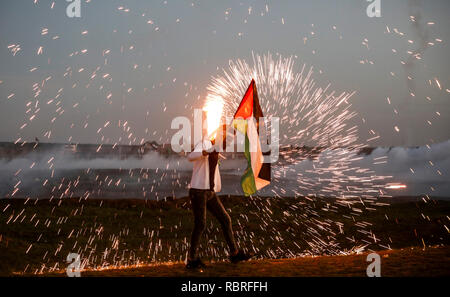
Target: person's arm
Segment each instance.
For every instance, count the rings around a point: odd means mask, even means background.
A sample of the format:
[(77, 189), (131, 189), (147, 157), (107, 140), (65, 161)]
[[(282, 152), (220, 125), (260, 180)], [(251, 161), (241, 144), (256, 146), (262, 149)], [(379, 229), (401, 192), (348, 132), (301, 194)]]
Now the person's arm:
[(195, 161), (208, 155), (208, 151), (207, 153), (203, 148), (203, 146), (204, 148), (203, 141), (197, 144), (192, 152), (188, 154), (188, 160), (191, 162)]

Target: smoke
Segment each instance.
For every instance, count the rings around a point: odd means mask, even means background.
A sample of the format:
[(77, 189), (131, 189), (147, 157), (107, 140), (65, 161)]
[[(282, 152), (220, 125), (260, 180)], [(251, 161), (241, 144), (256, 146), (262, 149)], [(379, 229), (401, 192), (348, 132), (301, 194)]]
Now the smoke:
[[(323, 160), (332, 159), (327, 157), (328, 154), (352, 154), (354, 160), (351, 165), (354, 169), (352, 174), (348, 173), (343, 177), (338, 178), (342, 179), (352, 175), (354, 180), (358, 180), (358, 168), (366, 168), (371, 171), (374, 175), (381, 177), (387, 177), (379, 183), (380, 190), (389, 195), (396, 196), (410, 195), (414, 196), (425, 195), (446, 197), (450, 197), (450, 185), (448, 182), (448, 175), (450, 171), (450, 140), (445, 142), (434, 144), (430, 146), (408, 147), (397, 147), (387, 148), (383, 147), (375, 148), (369, 155), (362, 155), (355, 152), (349, 152), (344, 149), (338, 150), (325, 150), (317, 160), (313, 160), (307, 159), (293, 166), (291, 170), (303, 174), (302, 179), (314, 181), (320, 178), (317, 172), (318, 166), (316, 165), (322, 162), (321, 166), (332, 166), (332, 164), (323, 163)], [(390, 183), (407, 185), (405, 189), (392, 190), (386, 187)]]
[[(445, 142), (429, 146), (411, 147), (377, 147), (369, 154), (343, 148), (324, 150), (314, 158), (299, 158), (296, 164), (277, 163), (272, 165), (272, 183), (257, 194), (264, 196), (275, 196), (316, 195), (337, 197), (351, 193), (355, 195), (365, 195), (364, 190), (371, 191), (372, 196), (382, 194), (394, 196), (413, 195), (424, 195), (450, 197), (450, 186), (447, 181), (450, 170), (450, 140)], [(166, 156), (156, 152), (150, 152), (139, 159), (99, 158), (93, 159), (77, 158), (60, 149), (47, 152), (34, 152), (10, 160), (0, 159), (0, 197), (51, 197), (70, 196), (79, 197), (90, 193), (89, 197), (116, 198), (150, 198), (172, 196), (186, 196), (192, 168), (192, 164), (184, 156), (176, 155)], [(229, 157), (220, 164), (222, 180), (222, 194), (242, 194), (240, 187), (240, 179), (247, 162), (240, 157), (233, 159)], [(387, 187), (388, 183), (404, 184), (407, 188), (394, 190)], [(340, 158), (347, 160), (344, 167), (337, 163)], [(367, 176), (375, 178), (367, 180)]]
[[(0, 159), (0, 169), (10, 171), (55, 170), (102, 169), (138, 169), (167, 170), (174, 170), (187, 171), (192, 170), (192, 164), (184, 157), (176, 155), (168, 156), (164, 156), (157, 152), (150, 152), (144, 155), (141, 159), (132, 157), (124, 159), (114, 158), (99, 158), (91, 159), (77, 158), (70, 154), (67, 154), (63, 149), (50, 152), (42, 153), (30, 153), (22, 157), (17, 157), (11, 160)], [(238, 160), (231, 160), (231, 162), (227, 160), (223, 165), (223, 169), (232, 169), (240, 166), (242, 162)]]
[[(90, 159), (87, 155), (75, 155), (66, 149), (62, 148), (45, 151), (35, 151), (9, 159), (0, 159), (0, 197), (54, 197), (83, 196), (89, 193), (90, 197), (147, 198), (186, 195), (186, 189), (190, 181), (190, 176), (192, 169), (192, 165), (185, 156), (175, 155), (164, 155), (154, 151), (148, 152), (140, 158), (132, 157), (122, 159), (117, 156)], [(221, 169), (226, 172), (231, 170), (239, 172), (245, 168), (245, 161), (241, 159), (232, 159), (221, 162)]]

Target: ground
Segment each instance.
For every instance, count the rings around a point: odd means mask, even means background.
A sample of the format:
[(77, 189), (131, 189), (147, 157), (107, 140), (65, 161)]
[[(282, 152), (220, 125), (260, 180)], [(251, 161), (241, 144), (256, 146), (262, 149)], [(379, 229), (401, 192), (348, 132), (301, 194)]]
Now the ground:
[[(448, 248), (450, 244), (449, 222), (450, 201), (416, 197), (387, 199), (381, 198), (371, 201), (357, 201), (350, 206), (329, 198), (247, 198), (239, 196), (222, 196), (222, 200), (231, 217), (239, 246), (245, 250), (256, 253), (255, 260), (235, 266), (226, 263), (227, 250), (218, 222), (208, 215), (207, 228), (202, 240), (200, 256), (211, 266), (201, 274), (218, 276), (239, 275), (301, 276), (306, 275), (365, 275), (366, 262), (364, 255), (353, 255), (358, 252), (376, 251), (384, 255), (382, 267), (383, 275), (448, 275)], [(102, 275), (176, 275), (188, 275), (181, 264), (186, 258), (193, 221), (188, 198), (163, 201), (129, 199), (111, 200), (105, 199), (49, 199), (31, 200), (15, 199), (0, 199), (0, 276), (23, 275), (51, 275), (59, 271), (64, 272), (67, 265), (66, 258), (69, 253), (78, 253), (90, 268), (123, 267), (141, 263), (152, 266), (136, 269), (131, 268), (121, 271), (101, 271)], [(173, 265), (153, 265), (157, 263), (176, 263)], [(344, 252), (352, 255), (334, 257)]]
[[(273, 277), (365, 277), (367, 265), (371, 263), (366, 261), (368, 253), (356, 255), (304, 257), (291, 259), (257, 260), (236, 264), (232, 264), (228, 262), (209, 263), (205, 269), (192, 271), (186, 270), (183, 263), (164, 264), (147, 266), (105, 270), (99, 271), (84, 271), (82, 276), (157, 277)], [(388, 277), (435, 277), (450, 276), (450, 247), (413, 248), (379, 251), (381, 259), (381, 276)]]

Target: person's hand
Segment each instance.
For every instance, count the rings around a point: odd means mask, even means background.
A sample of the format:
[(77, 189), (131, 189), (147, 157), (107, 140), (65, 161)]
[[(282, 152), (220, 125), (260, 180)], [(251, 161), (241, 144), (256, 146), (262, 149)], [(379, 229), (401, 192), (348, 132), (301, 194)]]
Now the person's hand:
[(203, 156), (207, 156), (209, 154), (206, 150), (202, 150), (202, 154)]

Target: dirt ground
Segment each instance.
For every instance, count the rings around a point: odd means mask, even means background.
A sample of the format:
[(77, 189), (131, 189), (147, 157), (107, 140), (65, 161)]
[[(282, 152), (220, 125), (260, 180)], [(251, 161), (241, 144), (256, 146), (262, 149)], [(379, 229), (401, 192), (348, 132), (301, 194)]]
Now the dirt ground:
[[(236, 264), (226, 262), (208, 263), (206, 269), (194, 271), (186, 270), (183, 263), (177, 263), (146, 266), (135, 268), (129, 268), (95, 271), (88, 271), (82, 272), (82, 276), (94, 276), (147, 277), (193, 277), (197, 276), (208, 277), (273, 277), (277, 276), (292, 277), (365, 277), (367, 265), (371, 263), (366, 261), (368, 253), (357, 255), (306, 257), (301, 258), (272, 260), (257, 260)], [(435, 277), (450, 276), (450, 246), (423, 249), (418, 247), (383, 251), (378, 252), (381, 258), (381, 276), (388, 277)]]

